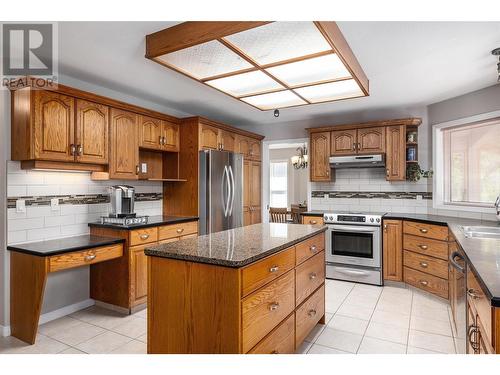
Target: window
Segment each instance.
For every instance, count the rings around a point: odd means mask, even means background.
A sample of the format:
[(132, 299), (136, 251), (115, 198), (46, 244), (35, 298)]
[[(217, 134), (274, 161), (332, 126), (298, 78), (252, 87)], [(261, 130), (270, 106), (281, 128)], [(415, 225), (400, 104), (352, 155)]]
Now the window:
[(288, 206), (287, 187), (287, 175), (288, 161), (271, 161), (270, 166), (270, 206), (279, 208), (280, 207), (285, 208)]
[(456, 126), (442, 129), (443, 169), (444, 174), (443, 181), (444, 205), (491, 206), (500, 192), (500, 118)]

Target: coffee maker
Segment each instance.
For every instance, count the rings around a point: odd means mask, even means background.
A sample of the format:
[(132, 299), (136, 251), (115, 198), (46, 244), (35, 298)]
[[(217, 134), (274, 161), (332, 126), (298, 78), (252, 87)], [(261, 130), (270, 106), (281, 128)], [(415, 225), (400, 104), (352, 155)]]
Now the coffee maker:
[(134, 210), (135, 188), (131, 186), (125, 185), (114, 185), (109, 188), (111, 207), (110, 217), (119, 218), (127, 218), (136, 216)]

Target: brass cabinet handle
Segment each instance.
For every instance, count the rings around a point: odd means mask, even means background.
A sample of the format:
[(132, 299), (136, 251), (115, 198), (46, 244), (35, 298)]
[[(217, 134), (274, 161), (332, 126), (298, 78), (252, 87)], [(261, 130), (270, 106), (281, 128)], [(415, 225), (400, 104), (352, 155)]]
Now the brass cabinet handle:
[(70, 154), (73, 156), (75, 156), (76, 152), (76, 148), (75, 144), (70, 144)]
[(315, 272), (313, 272), (309, 274), (309, 279), (312, 280), (316, 279), (317, 275)]
[(139, 170), (139, 165), (136, 165), (136, 174), (139, 174), (140, 168)]
[(314, 253), (318, 250), (317, 249), (316, 245), (312, 245), (311, 247), (310, 245), (310, 251)]
[(429, 265), (425, 262), (420, 262), (420, 266), (424, 268), (427, 268), (428, 266)]
[(357, 143), (357, 149), (358, 151), (361, 150), (361, 143)]
[(422, 233), (428, 233), (428, 229), (425, 229), (421, 228), (420, 231)]
[(352, 147), (352, 151), (356, 151), (356, 143), (353, 143)]
[(423, 250), (427, 250), (428, 248), (428, 246), (426, 245), (418, 245), (418, 247), (419, 247)]
[(274, 273), (278, 271), (279, 270), (279, 266), (275, 265), (269, 268), (269, 272)]
[(140, 239), (145, 240), (149, 238), (151, 236), (148, 234), (141, 234), (140, 237)]
[(327, 177), (328, 176), (330, 175), (330, 171), (328, 169), (326, 172)]
[(479, 297), (479, 296), (473, 288), (469, 288), (468, 290), (467, 288), (467, 295), (473, 299), (478, 299)]
[(88, 255), (84, 257), (85, 262), (86, 261), (90, 261), (95, 259), (96, 257), (96, 255), (94, 254), (92, 255)]
[(184, 228), (179, 228), (175, 231), (180, 234), (181, 233), (184, 231)]
[(159, 136), (159, 144), (162, 145), (163, 145), (163, 137), (161, 136)]
[(428, 285), (428, 281), (424, 280), (420, 280), (419, 283), (424, 286), (427, 286)]
[(279, 307), (279, 303), (275, 302), (276, 303), (271, 303), (269, 306), (269, 310), (272, 311), (276, 311)]
[(312, 309), (310, 311), (309, 309), (308, 315), (311, 317), (315, 316), (317, 312), (316, 310)]
[(311, 219), (310, 224), (314, 225), (318, 223), (317, 222), (316, 220), (312, 220)]
[(390, 171), (388, 167), (386, 170), (386, 176), (389, 177), (390, 175)]
[(78, 144), (77, 147), (77, 155), (82, 155), (83, 151), (83, 146), (80, 144)]
[(387, 232), (388, 227), (387, 224), (384, 224), (383, 227), (385, 232)]

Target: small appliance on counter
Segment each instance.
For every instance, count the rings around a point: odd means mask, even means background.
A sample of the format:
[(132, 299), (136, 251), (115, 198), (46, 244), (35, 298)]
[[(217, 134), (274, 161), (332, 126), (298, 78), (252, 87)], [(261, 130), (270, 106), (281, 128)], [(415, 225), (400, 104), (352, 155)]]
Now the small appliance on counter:
[(111, 207), (111, 211), (107, 217), (101, 217), (101, 223), (104, 224), (130, 225), (135, 224), (144, 224), (148, 222), (148, 216), (137, 216), (134, 211), (135, 195), (135, 189), (133, 186), (123, 185), (116, 185), (109, 187), (109, 191)]

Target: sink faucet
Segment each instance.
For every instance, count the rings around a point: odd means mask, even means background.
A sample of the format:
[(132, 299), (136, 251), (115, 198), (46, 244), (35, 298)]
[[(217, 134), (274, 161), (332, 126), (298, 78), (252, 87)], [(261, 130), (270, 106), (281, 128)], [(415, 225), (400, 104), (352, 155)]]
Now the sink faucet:
[(500, 195), (498, 196), (497, 197), (494, 205), (495, 207), (495, 211), (497, 219), (500, 220)]

